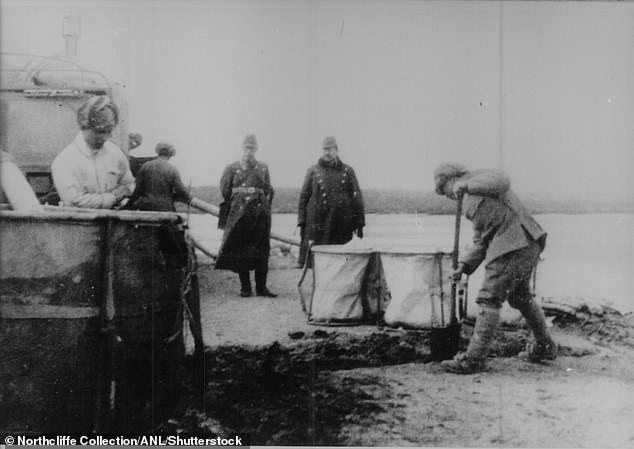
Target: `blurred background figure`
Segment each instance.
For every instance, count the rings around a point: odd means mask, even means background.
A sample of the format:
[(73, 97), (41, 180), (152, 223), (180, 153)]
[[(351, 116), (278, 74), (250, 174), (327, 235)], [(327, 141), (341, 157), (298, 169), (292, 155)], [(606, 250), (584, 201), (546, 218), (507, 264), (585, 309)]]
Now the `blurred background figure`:
[(183, 184), (178, 169), (168, 161), (177, 153), (175, 147), (169, 143), (162, 142), (157, 144), (155, 150), (157, 157), (143, 164), (136, 175), (136, 188), (130, 200), (131, 207), (135, 209), (155, 211), (176, 211), (174, 202), (179, 201), (189, 205), (193, 197)]
[[(180, 173), (169, 161), (176, 153), (176, 149), (171, 143), (161, 142), (155, 147), (156, 157), (142, 164), (137, 174), (135, 190), (129, 201), (129, 208), (148, 211), (157, 211), (172, 212), (176, 211), (175, 202), (179, 201), (188, 204), (192, 201), (192, 196), (182, 183)], [(180, 233), (173, 232), (173, 227), (161, 225), (158, 230), (159, 246), (165, 257), (166, 264), (174, 269), (183, 269), (183, 286), (184, 296), (191, 315), (186, 314), (193, 337), (195, 349), (194, 355), (199, 358), (204, 356), (206, 349), (202, 333), (200, 310), (200, 297), (196, 255), (192, 247)]]
[(143, 138), (141, 134), (137, 133), (130, 133), (129, 136), (129, 140), (128, 147), (129, 151), (131, 151), (138, 147), (142, 144), (143, 140)]
[(308, 252), (308, 245), (311, 240), (315, 245), (328, 244), (344, 244), (350, 241), (355, 233), (359, 238), (363, 238), (363, 229), (365, 225), (364, 204), (357, 178), (353, 168), (340, 160), (337, 143), (334, 137), (325, 137), (322, 146), (322, 154), (317, 163), (309, 168), (306, 174), (300, 194), (298, 210), (298, 225), (301, 230), (301, 246), (298, 265), (302, 266), (306, 263), (312, 265)]

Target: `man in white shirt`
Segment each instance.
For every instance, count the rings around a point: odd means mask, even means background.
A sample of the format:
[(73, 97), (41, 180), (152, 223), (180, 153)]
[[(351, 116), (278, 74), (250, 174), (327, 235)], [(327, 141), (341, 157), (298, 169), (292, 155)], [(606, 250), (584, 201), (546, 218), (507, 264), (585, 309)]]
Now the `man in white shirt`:
[(120, 204), (122, 200), (130, 196), (134, 190), (135, 184), (127, 157), (119, 147), (109, 140), (118, 122), (118, 108), (109, 97), (103, 95), (90, 97), (78, 110), (78, 122), (80, 130), (72, 143), (62, 150), (52, 163), (52, 174), (54, 183), (63, 205), (77, 207), (110, 209)]

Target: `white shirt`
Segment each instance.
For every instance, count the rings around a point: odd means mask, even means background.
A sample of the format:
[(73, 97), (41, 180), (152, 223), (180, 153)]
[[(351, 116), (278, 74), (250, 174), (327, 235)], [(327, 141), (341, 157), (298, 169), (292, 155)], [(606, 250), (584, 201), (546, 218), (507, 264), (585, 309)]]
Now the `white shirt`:
[(52, 176), (56, 188), (64, 205), (87, 208), (111, 208), (115, 202), (113, 191), (121, 186), (128, 190), (128, 195), (134, 191), (135, 184), (130, 168), (128, 159), (120, 148), (110, 141), (105, 142), (101, 149), (95, 150), (89, 148), (84, 139), (83, 133), (80, 131), (72, 143), (62, 150), (52, 163)]

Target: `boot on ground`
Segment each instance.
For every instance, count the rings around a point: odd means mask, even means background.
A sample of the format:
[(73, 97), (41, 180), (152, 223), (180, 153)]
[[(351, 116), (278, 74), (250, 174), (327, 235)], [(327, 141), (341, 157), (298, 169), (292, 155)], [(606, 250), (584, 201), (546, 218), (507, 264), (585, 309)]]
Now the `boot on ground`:
[(535, 339), (534, 343), (529, 344), (527, 348), (526, 355), (528, 361), (535, 363), (539, 363), (547, 360), (551, 361), (556, 359), (557, 355), (557, 345), (553, 339), (547, 326), (544, 313), (541, 307), (531, 298), (522, 305), (519, 309), (523, 316), (527, 324), (532, 331)]
[(260, 290), (256, 290), (256, 295), (262, 297), (267, 297), (274, 298), (278, 296), (277, 294), (272, 292), (265, 287), (266, 288), (264, 288)]
[(490, 351), (490, 347), (499, 326), (500, 316), (499, 308), (481, 306), (479, 313), (476, 318), (473, 334), (471, 338), (466, 352), (458, 354), (451, 360), (441, 362), (441, 366), (445, 371), (457, 374), (472, 374), (486, 370), (486, 362)]
[(252, 291), (250, 278), (249, 271), (241, 271), (238, 273), (239, 277), (241, 286), (240, 295), (242, 297), (252, 297)]
[(268, 289), (266, 285), (267, 281), (267, 272), (261, 272), (256, 270), (255, 274), (256, 290), (256, 294), (257, 296), (273, 298), (279, 296)]

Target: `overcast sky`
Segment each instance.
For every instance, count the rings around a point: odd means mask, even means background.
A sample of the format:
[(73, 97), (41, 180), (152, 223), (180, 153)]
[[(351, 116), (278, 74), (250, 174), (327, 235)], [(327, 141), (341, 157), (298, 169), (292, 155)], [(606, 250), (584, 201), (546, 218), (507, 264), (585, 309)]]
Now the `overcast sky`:
[(1, 49), (7, 51), (46, 55), (63, 54), (62, 19), (71, 13), (80, 17), (79, 61), (88, 68), (97, 70), (124, 86), (130, 112), (130, 129), (144, 134), (144, 146), (134, 154), (151, 154), (157, 141), (171, 141), (178, 147), (175, 162), (187, 184), (216, 185), (225, 165), (239, 158), (241, 141), (246, 133), (256, 133), (260, 147), (257, 157), (269, 164), (274, 186), (298, 188), (309, 165), (319, 157), (321, 140), (329, 134), (338, 138), (341, 159), (355, 167), (362, 188), (433, 189), (431, 176), (436, 164), (450, 159), (474, 167), (502, 167), (512, 175), (514, 188), (521, 193), (593, 193), (634, 194), (634, 135), (634, 3), (629, 2), (327, 1), (61, 1), (0, 1)]

